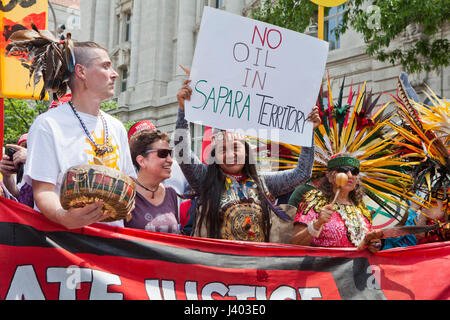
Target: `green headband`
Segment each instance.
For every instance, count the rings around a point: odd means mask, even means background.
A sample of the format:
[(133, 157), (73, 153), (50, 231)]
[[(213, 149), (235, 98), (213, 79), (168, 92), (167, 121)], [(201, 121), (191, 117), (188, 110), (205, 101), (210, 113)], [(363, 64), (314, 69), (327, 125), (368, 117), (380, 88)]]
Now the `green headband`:
[(353, 167), (359, 169), (360, 167), (360, 163), (358, 159), (352, 157), (344, 156), (340, 156), (342, 157), (337, 157), (329, 160), (328, 163), (327, 168), (329, 169), (333, 169), (339, 167), (348, 166)]

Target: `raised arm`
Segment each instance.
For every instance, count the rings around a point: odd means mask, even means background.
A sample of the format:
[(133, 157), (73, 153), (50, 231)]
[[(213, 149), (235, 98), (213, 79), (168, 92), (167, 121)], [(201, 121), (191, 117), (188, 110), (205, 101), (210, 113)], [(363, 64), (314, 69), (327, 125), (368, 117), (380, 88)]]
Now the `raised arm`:
[(175, 148), (175, 157), (186, 179), (190, 185), (196, 192), (200, 192), (202, 183), (206, 175), (207, 170), (207, 166), (201, 162), (199, 158), (191, 151), (191, 138), (188, 123), (185, 118), (184, 103), (185, 100), (189, 100), (192, 93), (188, 79), (183, 85), (178, 92), (177, 97), (179, 105), (178, 116), (176, 124), (174, 140)]
[(300, 185), (305, 183), (311, 176), (314, 159), (314, 147), (302, 147), (301, 151), (296, 168), (284, 171), (261, 174), (261, 176), (264, 180), (268, 189), (272, 196), (277, 197), (292, 191)]
[[(272, 196), (277, 197), (292, 191), (300, 185), (305, 183), (311, 176), (314, 162), (314, 146), (312, 147), (302, 147), (296, 168), (294, 169), (284, 171), (261, 174), (261, 176), (265, 182), (268, 189)], [(314, 123), (314, 130), (320, 125), (321, 121), (318, 108), (315, 106), (309, 115), (308, 120)], [(313, 137), (313, 143), (314, 141), (314, 135)]]

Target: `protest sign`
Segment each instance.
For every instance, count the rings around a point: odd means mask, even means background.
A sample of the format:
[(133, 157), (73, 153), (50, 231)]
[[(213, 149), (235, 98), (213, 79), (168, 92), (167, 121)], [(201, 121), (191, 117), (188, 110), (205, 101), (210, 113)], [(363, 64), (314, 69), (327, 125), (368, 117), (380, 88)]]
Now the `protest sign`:
[(199, 122), (205, 125), (221, 129), (239, 131), (248, 135), (255, 134), (260, 137), (293, 145), (312, 146), (312, 123), (307, 121), (307, 117), (316, 103), (324, 72), (328, 51), (328, 44), (321, 40), (293, 31), (207, 7), (205, 6), (190, 76), (193, 93), (190, 101), (186, 102), (186, 118), (191, 122)]

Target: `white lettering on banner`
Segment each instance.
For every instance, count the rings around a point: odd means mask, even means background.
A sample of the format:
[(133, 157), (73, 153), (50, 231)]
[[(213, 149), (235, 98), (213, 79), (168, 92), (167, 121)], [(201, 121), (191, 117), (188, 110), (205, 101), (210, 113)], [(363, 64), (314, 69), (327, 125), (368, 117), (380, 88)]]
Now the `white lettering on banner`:
[(22, 266), (18, 266), (15, 271), (7, 294), (5, 300), (45, 300), (45, 297), (38, 280), (36, 274), (32, 265), (26, 265)]
[(80, 268), (77, 266), (71, 266), (67, 268), (56, 267), (52, 267), (47, 269), (47, 283), (60, 283), (59, 292), (59, 300), (76, 300), (76, 290), (80, 288), (80, 284), (86, 282), (92, 282), (92, 270), (87, 268)]
[(176, 300), (175, 282), (174, 281), (162, 280), (162, 290), (164, 298), (164, 300)]
[(185, 289), (186, 299), (189, 300), (198, 300), (197, 287), (197, 282), (191, 281), (186, 281), (185, 284)]
[(302, 301), (303, 300), (307, 300), (320, 299), (322, 298), (322, 294), (321, 293), (320, 288), (300, 288), (298, 290)]
[(117, 275), (97, 270), (92, 270), (93, 276), (93, 282), (92, 280), (91, 290), (89, 298), (91, 300), (123, 300), (123, 294), (121, 293), (108, 292), (108, 286), (115, 285), (121, 285), (121, 281), (119, 276)]
[(214, 283), (209, 283), (204, 286), (202, 290), (202, 299), (205, 300), (214, 300), (212, 296), (213, 294), (217, 294), (223, 297), (225, 297), (228, 292), (228, 289), (226, 285), (222, 283), (216, 282), (212, 282)]
[(159, 279), (148, 279), (150, 280), (145, 280), (145, 288), (149, 299), (152, 300), (163, 300), (160, 289), (159, 283)]
[(256, 294), (256, 287), (252, 286), (242, 285), (230, 285), (229, 288), (228, 296), (231, 297), (236, 297), (237, 300), (247, 300), (250, 298), (255, 298)]
[(296, 293), (296, 289), (292, 287), (288, 286), (280, 286), (272, 292), (272, 294), (270, 298), (270, 300), (296, 300), (297, 295)]
[[(323, 298), (319, 287), (306, 288), (302, 287), (295, 288), (287, 285), (281, 285), (268, 293), (267, 287), (250, 285), (215, 282), (204, 283), (201, 288), (197, 281), (188, 280), (183, 282), (184, 293), (187, 300), (214, 300), (228, 297), (238, 300), (310, 300)], [(77, 291), (83, 288), (80, 284), (85, 283), (90, 285), (89, 300), (123, 300), (127, 288), (121, 288), (124, 292), (117, 292), (118, 288), (114, 288), (116, 292), (110, 292), (109, 286), (122, 286), (121, 276), (102, 271), (74, 266), (67, 267), (48, 267), (46, 271), (46, 281), (50, 284), (59, 283), (58, 300), (77, 300)], [(40, 283), (33, 265), (17, 266), (10, 282), (5, 299), (10, 300), (45, 300), (45, 283)], [(182, 294), (176, 290), (177, 284), (175, 280), (147, 279), (143, 283), (148, 300), (177, 300), (177, 294)], [(84, 287), (87, 291), (89, 287)]]

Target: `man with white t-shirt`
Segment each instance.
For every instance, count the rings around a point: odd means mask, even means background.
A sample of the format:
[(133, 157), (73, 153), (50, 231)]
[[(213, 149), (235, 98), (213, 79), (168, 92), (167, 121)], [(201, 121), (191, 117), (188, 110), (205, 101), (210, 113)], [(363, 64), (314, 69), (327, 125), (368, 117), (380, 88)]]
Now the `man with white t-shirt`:
[[(49, 219), (70, 229), (78, 228), (102, 221), (107, 217), (102, 212), (103, 202), (99, 202), (80, 208), (63, 209), (60, 202), (59, 194), (63, 176), (70, 167), (83, 164), (94, 164), (94, 157), (98, 158), (108, 167), (118, 170), (131, 177), (136, 177), (130, 154), (126, 130), (120, 121), (100, 110), (101, 103), (114, 95), (114, 83), (118, 76), (113, 67), (109, 56), (106, 50), (93, 42), (80, 42), (75, 44), (73, 51), (75, 60), (72, 67), (68, 84), (72, 94), (71, 100), (39, 116), (32, 125), (28, 137), (28, 158), (26, 163), (24, 177), (33, 187), (35, 204), (38, 210)], [(123, 227), (123, 221), (119, 221), (113, 224)]]

